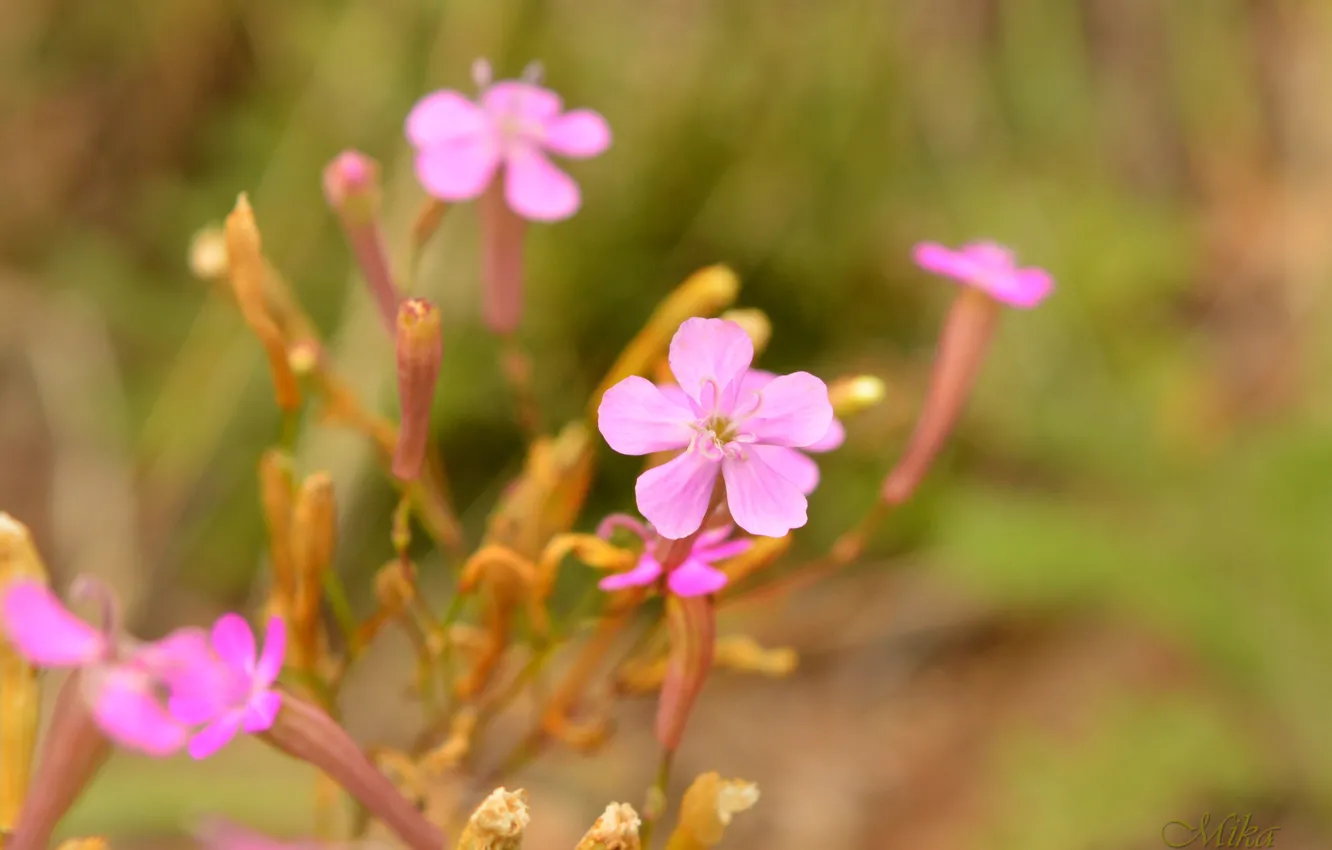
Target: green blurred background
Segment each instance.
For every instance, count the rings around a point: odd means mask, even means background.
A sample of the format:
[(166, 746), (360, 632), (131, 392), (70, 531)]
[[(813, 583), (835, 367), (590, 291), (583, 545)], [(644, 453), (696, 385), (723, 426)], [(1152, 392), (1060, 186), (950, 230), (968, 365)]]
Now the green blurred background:
[[(393, 356), (320, 191), (320, 168), (342, 148), (357, 147), (384, 163), (388, 230), (399, 264), (419, 201), (401, 123), (415, 99), (435, 87), (470, 89), (471, 61), (488, 55), (504, 77), (540, 58), (552, 89), (607, 116), (616, 137), (608, 155), (568, 166), (584, 188), (584, 209), (568, 222), (532, 228), (525, 328), (547, 431), (570, 419), (659, 299), (699, 266), (725, 261), (743, 278), (742, 304), (767, 310), (776, 330), (764, 366), (884, 377), (888, 402), (851, 422), (848, 445), (828, 458), (798, 550), (815, 554), (864, 511), (910, 428), (950, 287), (910, 267), (913, 242), (995, 237), (1056, 276), (1058, 292), (1036, 312), (1009, 315), (960, 432), (916, 501), (889, 521), (866, 562), (799, 598), (747, 610), (722, 625), (801, 650), (802, 670), (783, 683), (722, 676), (707, 689), (678, 773), (712, 769), (758, 781), (766, 796), (728, 837), (732, 847), (1160, 848), (1166, 822), (1249, 813), (1289, 848), (1332, 842), (1332, 467), (1327, 284), (1332, 274), (1332, 4), (1315, 0), (530, 0), (121, 0), (10, 0), (0, 43), (0, 507), (30, 523), (60, 582), (91, 571), (115, 583), (148, 634), (252, 602), (263, 543), (254, 461), (279, 430), (260, 350), (224, 297), (187, 271), (189, 240), (248, 190), (272, 260), (291, 280), (356, 387), (392, 411)], [(472, 539), (522, 457), (522, 442), (491, 339), (479, 321), (475, 211), (451, 212), (423, 265), (417, 290), (442, 304), (447, 336), (436, 429)], [(118, 758), (71, 819), (69, 830), (109, 832), (118, 848), (170, 842), (197, 812), (218, 811), (284, 835), (309, 829), (309, 775), (243, 745), (207, 766)], [(569, 847), (609, 798), (638, 801), (653, 772), (648, 703), (620, 710), (620, 738), (596, 759), (560, 758), (519, 778), (533, 791), (533, 848)], [(364, 603), (370, 574), (387, 556), (392, 492), (355, 436), (310, 429), (300, 439), (300, 466), (333, 472), (342, 508), (340, 566)], [(348, 721), (369, 739), (410, 740), (398, 683), (369, 675), (351, 689)], [(629, 505), (635, 462), (605, 453), (586, 520)]]

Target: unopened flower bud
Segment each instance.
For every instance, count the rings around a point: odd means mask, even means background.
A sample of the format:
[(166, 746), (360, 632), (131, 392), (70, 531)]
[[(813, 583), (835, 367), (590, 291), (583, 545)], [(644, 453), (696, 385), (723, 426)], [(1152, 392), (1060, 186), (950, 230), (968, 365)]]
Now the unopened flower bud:
[(667, 850), (703, 850), (717, 845), (721, 840), (734, 815), (752, 808), (759, 799), (759, 788), (753, 783), (736, 779), (723, 781), (717, 773), (709, 772), (698, 777), (686, 791), (682, 800), (679, 823), (667, 843)]
[(279, 326), (269, 312), (265, 292), (266, 265), (262, 253), (261, 240), (247, 196), (242, 192), (225, 224), (225, 244), (232, 287), (243, 317), (264, 348), (272, 377), (277, 406), (284, 411), (291, 412), (299, 409), (301, 398), (299, 386), (288, 362), (284, 337)]
[(272, 727), (259, 736), (270, 745), (317, 768), (334, 780), (376, 818), (384, 823), (412, 850), (439, 850), (444, 846), (445, 836), (419, 812), (368, 758), (360, 747), (342, 727), (322, 710), (290, 693), (283, 692), (279, 711)]
[(980, 289), (966, 287), (956, 296), (944, 322), (928, 389), (917, 423), (902, 457), (883, 482), (881, 493), (883, 500), (891, 505), (902, 504), (912, 495), (946, 441), (969, 396), (982, 364), (1002, 309), (1001, 303)]
[(866, 375), (858, 375), (835, 380), (829, 386), (829, 400), (832, 405), (835, 416), (841, 418), (851, 416), (861, 412), (882, 402), (886, 394), (886, 388), (882, 380), (874, 376)]
[(225, 233), (220, 228), (210, 227), (198, 231), (192, 239), (188, 257), (189, 267), (193, 275), (202, 280), (221, 280), (227, 278), (229, 267)]
[(396, 617), (401, 613), (416, 595), (415, 583), (411, 573), (413, 569), (412, 564), (396, 559), (386, 564), (375, 576), (374, 582), (375, 594), (382, 611), (389, 617)]
[(695, 272), (661, 302), (644, 327), (621, 353), (589, 401), (589, 417), (595, 422), (602, 397), (608, 389), (630, 375), (647, 375), (657, 362), (666, 356), (672, 339), (682, 323), (691, 318), (712, 316), (734, 303), (740, 291), (740, 280), (731, 269), (722, 265), (714, 265)]
[(655, 728), (657, 739), (664, 749), (673, 751), (678, 747), (694, 705), (712, 667), (716, 641), (715, 606), (710, 596), (681, 597), (674, 594), (667, 597), (666, 618), (670, 646), (666, 673), (659, 700)]
[(521, 846), (524, 833), (530, 821), (526, 790), (509, 791), (502, 787), (493, 791), (472, 814), (456, 846), (456, 850), (518, 850)]
[(310, 339), (296, 341), (288, 348), (288, 364), (295, 375), (302, 377), (308, 376), (316, 371), (321, 363), (322, 351), (318, 342)]
[[(31, 772), (39, 722), (41, 691), (36, 671), (0, 632), (0, 833), (12, 830), (26, 795)], [(47, 582), (47, 573), (27, 528), (7, 513), (0, 512), (0, 592), (13, 580), (30, 579)]]
[(393, 333), (400, 299), (385, 252), (379, 224), (380, 202), (380, 179), (378, 162), (357, 151), (349, 150), (341, 153), (326, 166), (323, 175), (324, 193), (327, 202), (337, 215), (357, 263), (374, 299), (386, 331)]
[[(295, 600), (298, 579), (293, 559), (292, 533), (294, 489), (290, 457), (284, 452), (270, 448), (261, 457), (258, 469), (261, 505), (268, 532), (271, 567), (274, 577), (273, 594), (280, 610), (291, 614)], [(288, 627), (295, 625), (288, 621)]]
[(430, 417), (442, 356), (441, 318), (437, 307), (423, 299), (408, 299), (398, 309), (396, 341), (397, 373), (401, 415), (399, 433), (392, 466), (395, 476), (405, 481), (417, 478), (424, 462), (430, 429)]
[(755, 358), (765, 350), (771, 338), (772, 332), (772, 327), (770, 319), (764, 311), (754, 308), (737, 308), (722, 313), (720, 319), (731, 321), (739, 325), (752, 340)]
[(578, 844), (574, 850), (641, 850), (640, 834), (641, 820), (632, 806), (626, 803), (611, 803)]
[(292, 607), (294, 622), (292, 654), (293, 665), (299, 669), (310, 670), (315, 665), (319, 642), (320, 604), (323, 592), (324, 573), (331, 567), (336, 541), (336, 505), (332, 478), (326, 473), (316, 473), (307, 477), (297, 493), (293, 514), (291, 537), (293, 566), (296, 579), (296, 589)]
[(483, 314), (488, 327), (497, 334), (508, 336), (516, 332), (521, 322), (523, 308), (524, 244), (526, 221), (511, 209), (504, 195), (503, 182), (495, 179), (480, 198), (480, 209), (483, 244)]

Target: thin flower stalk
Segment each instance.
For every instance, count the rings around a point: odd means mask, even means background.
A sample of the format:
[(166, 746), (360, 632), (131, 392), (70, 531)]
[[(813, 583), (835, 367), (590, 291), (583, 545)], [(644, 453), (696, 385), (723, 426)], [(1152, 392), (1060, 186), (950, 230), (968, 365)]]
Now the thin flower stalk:
[(393, 335), (400, 299), (384, 246), (380, 221), (380, 171), (378, 163), (358, 151), (348, 150), (335, 157), (325, 169), (323, 177), (326, 202), (337, 216), (376, 306), (378, 314), (388, 333)]

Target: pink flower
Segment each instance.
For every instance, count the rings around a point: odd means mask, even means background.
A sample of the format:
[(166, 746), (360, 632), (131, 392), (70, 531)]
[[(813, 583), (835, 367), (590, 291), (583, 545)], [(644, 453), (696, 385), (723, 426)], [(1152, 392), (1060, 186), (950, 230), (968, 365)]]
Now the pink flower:
[(914, 250), (915, 261), (923, 269), (952, 278), (981, 290), (998, 300), (1016, 308), (1030, 308), (1036, 306), (1050, 294), (1053, 288), (1053, 281), (1048, 272), (1039, 268), (1021, 268), (1016, 266), (1013, 252), (1009, 249), (991, 242), (972, 242), (955, 251), (936, 243), (926, 242), (917, 245)]
[[(800, 450), (783, 446), (767, 446), (761, 447), (765, 461), (795, 485), (807, 496), (816, 489), (820, 480), (820, 471), (816, 462), (807, 456), (807, 452), (820, 453), (829, 452), (841, 446), (845, 439), (845, 429), (841, 422), (834, 416), (824, 437)], [(749, 369), (741, 380), (741, 393), (759, 391), (777, 377), (774, 373), (757, 369)], [(688, 406), (688, 397), (677, 385), (657, 385), (661, 392), (684, 406)]]
[(457, 91), (435, 91), (418, 102), (406, 119), (406, 136), (416, 149), (416, 172), (428, 193), (444, 201), (463, 201), (479, 197), (499, 171), (503, 172), (505, 200), (516, 213), (531, 220), (552, 221), (569, 217), (581, 206), (578, 185), (546, 157), (547, 152), (578, 158), (594, 157), (610, 146), (611, 134), (605, 119), (595, 111), (584, 109), (563, 112), (561, 97), (549, 90), (529, 82), (502, 81), (486, 86), (478, 104)]
[(637, 507), (662, 536), (673, 540), (686, 537), (699, 529), (709, 508), (718, 475), (723, 478), (730, 515), (741, 528), (755, 535), (779, 537), (807, 522), (807, 500), (800, 487), (778, 469), (787, 458), (772, 449), (809, 447), (826, 437), (833, 417), (825, 383), (804, 371), (774, 378), (757, 388), (745, 380), (754, 354), (751, 339), (737, 323), (722, 320), (693, 318), (682, 323), (670, 344), (669, 365), (686, 398), (670, 395), (640, 376), (628, 377), (606, 391), (598, 411), (598, 429), (614, 451), (635, 456), (684, 448), (677, 457), (640, 475), (636, 487)]
[[(34, 665), (45, 667), (83, 668), (92, 715), (107, 737), (124, 747), (163, 757), (184, 747), (190, 730), (171, 716), (163, 705), (163, 691), (190, 669), (210, 663), (211, 656), (203, 633), (196, 629), (181, 629), (156, 642), (145, 644), (115, 633), (109, 621), (101, 631), (71, 613), (43, 583), (27, 580), (11, 582), (0, 599), (0, 626), (17, 650)], [(86, 580), (75, 586), (78, 595), (101, 595), (110, 620), (115, 605), (106, 590)]]
[(262, 656), (257, 653), (254, 633), (243, 618), (235, 614), (226, 614), (215, 623), (212, 630), (212, 650), (222, 663), (198, 667), (178, 684), (169, 702), (170, 713), (181, 723), (192, 725), (207, 724), (189, 742), (188, 751), (194, 759), (207, 758), (229, 742), (242, 729), (251, 734), (267, 730), (272, 726), (281, 704), (281, 694), (271, 688), (281, 670), (286, 646), (285, 625), (280, 617), (270, 618)]
[[(727, 540), (734, 528), (728, 526), (703, 532), (695, 539), (691, 551), (680, 565), (671, 571), (667, 577), (667, 585), (671, 593), (684, 598), (715, 593), (728, 583), (726, 574), (712, 565), (745, 552), (752, 546), (752, 541), (747, 539)], [(614, 527), (625, 527), (644, 541), (643, 553), (634, 569), (603, 578), (598, 585), (601, 589), (611, 591), (654, 584), (663, 573), (663, 566), (652, 553), (659, 538), (654, 530), (625, 515), (612, 515), (602, 522), (597, 535), (608, 539)]]

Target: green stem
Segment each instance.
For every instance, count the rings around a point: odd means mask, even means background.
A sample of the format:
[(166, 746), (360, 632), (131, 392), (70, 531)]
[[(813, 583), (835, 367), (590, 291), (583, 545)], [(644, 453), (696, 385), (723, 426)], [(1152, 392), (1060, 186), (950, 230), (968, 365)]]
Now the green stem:
[(644, 822), (640, 834), (640, 840), (643, 850), (650, 850), (655, 825), (665, 814), (668, 804), (667, 794), (673, 762), (673, 750), (663, 748), (655, 782), (649, 790), (644, 806), (643, 818)]
[(358, 625), (351, 608), (341, 577), (334, 569), (330, 568), (323, 571), (323, 589), (331, 610), (349, 650), (354, 650)]

